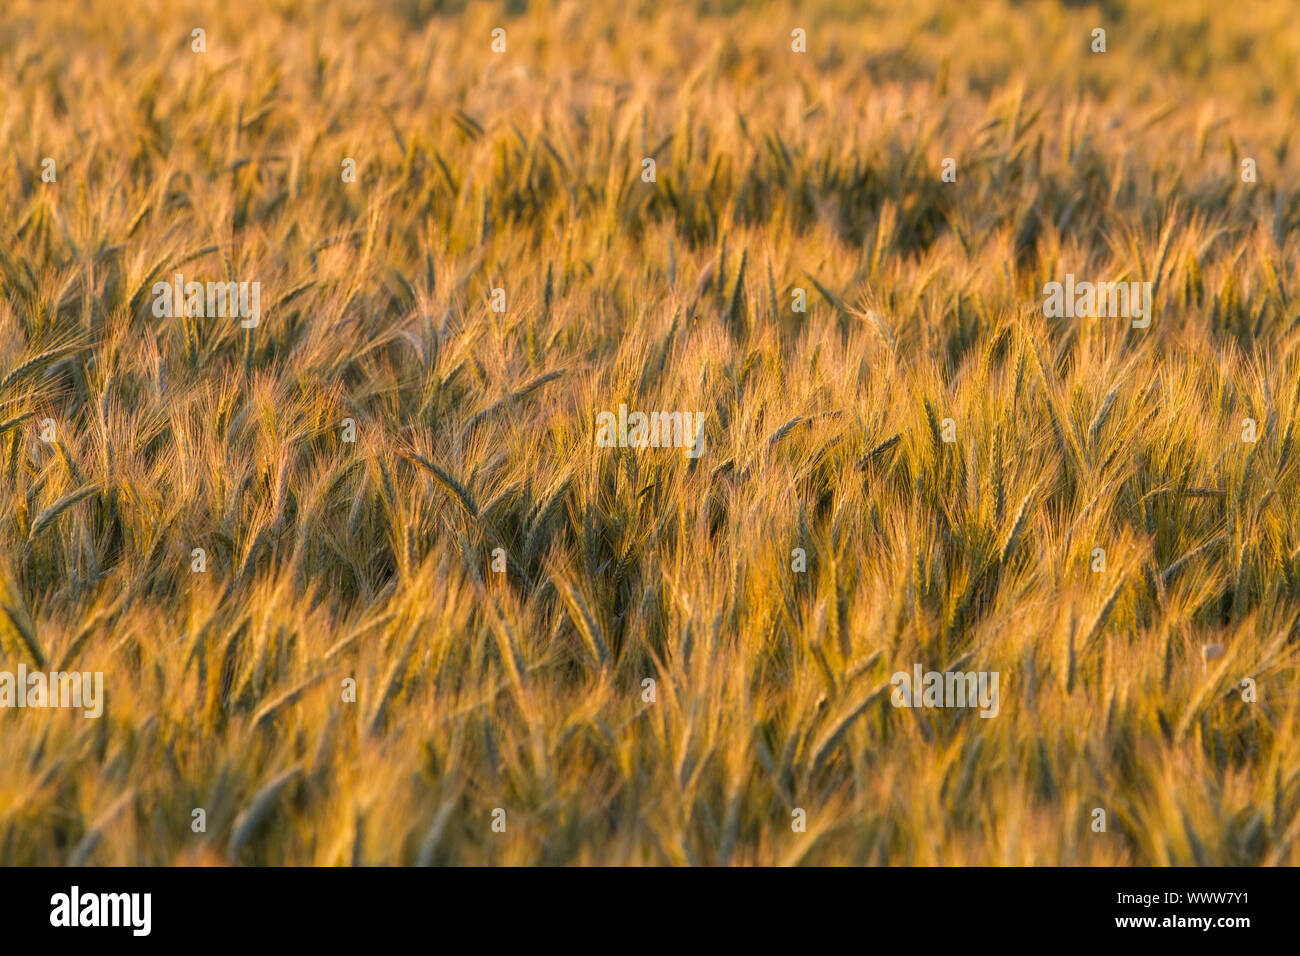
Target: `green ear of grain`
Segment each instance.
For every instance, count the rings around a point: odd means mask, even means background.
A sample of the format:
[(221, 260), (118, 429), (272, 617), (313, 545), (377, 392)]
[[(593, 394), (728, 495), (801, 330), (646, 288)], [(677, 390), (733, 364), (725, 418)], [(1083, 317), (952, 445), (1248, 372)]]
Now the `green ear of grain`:
[(66, 495), (47, 508), (40, 512), (32, 524), (29, 535), (29, 540), (34, 539), (57, 519), (59, 515), (79, 502), (96, 493), (100, 490), (99, 485), (88, 485)]
[(52, 364), (66, 358), (86, 350), (84, 346), (76, 345), (50, 349), (27, 360), (0, 379), (0, 393), (4, 392), (12, 386), (32, 376)]
[(552, 566), (549, 570), (550, 577), (565, 604), (570, 617), (594, 663), (603, 669), (612, 661), (609, 649), (599, 624), (586, 603), (568, 577), (558, 568)]
[(425, 470), (446, 490), (450, 492), (461, 508), (469, 517), (478, 520), (479, 509), (469, 491), (438, 465), (412, 450), (400, 450), (399, 453), (403, 458)]
[(845, 709), (830, 725), (822, 735), (813, 749), (811, 766), (814, 773), (819, 769), (835, 748), (854, 721), (890, 692), (891, 684), (887, 681), (867, 692), (855, 703)]
[(41, 648), (32, 622), (6, 563), (0, 561), (0, 635), (9, 638), (26, 649), (32, 660), (39, 667), (45, 667), (46, 658)]
[(235, 820), (227, 851), (229, 860), (233, 863), (241, 849), (246, 846), (260, 824), (281, 794), (302, 775), (302, 767), (295, 765), (279, 774), (260, 790)]

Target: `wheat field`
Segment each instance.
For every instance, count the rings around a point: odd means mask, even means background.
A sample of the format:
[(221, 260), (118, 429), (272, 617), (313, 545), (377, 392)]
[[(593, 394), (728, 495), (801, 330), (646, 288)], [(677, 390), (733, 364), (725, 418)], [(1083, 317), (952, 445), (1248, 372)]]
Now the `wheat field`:
[[(0, 709), (0, 863), (124, 865), (1272, 865), (1300, 863), (1300, 306), (1300, 34), (1286, 0), (948, 3), (935, 0), (446, 4), (429, 0), (7, 0), (0, 14), (0, 670), (103, 673), (103, 714), (34, 707)], [(620, 407), (703, 412), (703, 453), (598, 444), (595, 416)], [(1065, 276), (1152, 283), (1153, 321), (1048, 315), (1042, 289)], [(999, 674), (999, 712), (895, 707), (890, 676), (914, 668)], [(261, 319), (158, 314), (156, 287), (179, 274), (202, 283), (259, 282)]]

